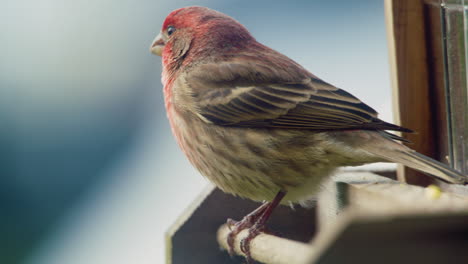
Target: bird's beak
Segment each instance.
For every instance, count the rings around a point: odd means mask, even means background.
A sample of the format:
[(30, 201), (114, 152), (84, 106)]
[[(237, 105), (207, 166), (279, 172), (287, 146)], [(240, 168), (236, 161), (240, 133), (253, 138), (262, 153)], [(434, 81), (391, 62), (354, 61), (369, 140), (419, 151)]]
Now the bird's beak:
[(165, 45), (165, 41), (163, 36), (160, 32), (153, 41), (150, 47), (150, 52), (156, 55), (161, 56)]

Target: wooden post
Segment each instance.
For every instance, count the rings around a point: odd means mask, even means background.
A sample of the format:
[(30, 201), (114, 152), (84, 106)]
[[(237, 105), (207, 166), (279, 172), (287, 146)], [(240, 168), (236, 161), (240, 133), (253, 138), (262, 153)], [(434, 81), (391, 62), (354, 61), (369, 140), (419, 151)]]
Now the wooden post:
[[(409, 146), (421, 153), (431, 157), (435, 157), (435, 137), (433, 124), (434, 114), (430, 89), (430, 80), (428, 68), (424, 6), (423, 0), (385, 0), (385, 8), (390, 60), (391, 76), (392, 82), (395, 120), (399, 125), (412, 129), (418, 133), (404, 135), (405, 138), (414, 143)], [(425, 175), (411, 169), (400, 166), (398, 170), (398, 179), (413, 184), (424, 186), (432, 183), (432, 179)]]

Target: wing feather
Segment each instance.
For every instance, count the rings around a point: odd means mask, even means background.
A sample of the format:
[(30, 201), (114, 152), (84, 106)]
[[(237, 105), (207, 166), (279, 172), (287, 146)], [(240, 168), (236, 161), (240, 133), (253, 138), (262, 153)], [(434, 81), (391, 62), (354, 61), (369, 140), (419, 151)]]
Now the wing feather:
[[(376, 111), (349, 93), (319, 79), (290, 60), (291, 68), (268, 67), (269, 61), (255, 60), (258, 65), (241, 63), (237, 62), (239, 56), (232, 59), (236, 62), (210, 63), (200, 66), (198, 72), (188, 77), (186, 83), (190, 86), (196, 105), (197, 114), (205, 120), (217, 125), (226, 126), (266, 128), (301, 129), (320, 131), (356, 129), (389, 130), (411, 132), (411, 130), (388, 123), (378, 119)], [(286, 61), (287, 57), (274, 53), (277, 57)], [(212, 73), (206, 78), (199, 77), (208, 72)], [(255, 55), (250, 55), (246, 57), (251, 60)], [(257, 69), (257, 72), (252, 72), (248, 69)]]

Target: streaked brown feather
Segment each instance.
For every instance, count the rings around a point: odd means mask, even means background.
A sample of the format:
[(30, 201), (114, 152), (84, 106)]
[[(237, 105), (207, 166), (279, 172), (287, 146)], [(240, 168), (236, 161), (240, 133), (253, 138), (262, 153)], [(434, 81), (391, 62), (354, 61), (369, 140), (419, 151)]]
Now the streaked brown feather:
[(251, 48), (254, 52), (245, 53), (225, 54), (223, 61), (210, 61), (192, 68), (191, 75), (187, 76), (187, 83), (190, 87), (195, 101), (197, 114), (213, 124), (224, 126), (266, 128), (302, 129), (318, 131), (358, 129), (383, 130), (392, 130), (410, 132), (410, 130), (379, 120), (376, 111), (349, 93), (319, 79), (285, 56), (260, 44), (255, 42)]

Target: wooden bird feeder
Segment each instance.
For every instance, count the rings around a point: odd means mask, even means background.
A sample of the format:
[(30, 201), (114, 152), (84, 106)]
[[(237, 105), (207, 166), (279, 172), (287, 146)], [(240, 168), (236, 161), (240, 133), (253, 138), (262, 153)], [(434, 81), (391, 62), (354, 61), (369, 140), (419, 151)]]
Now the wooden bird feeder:
[[(340, 263), (468, 263), (468, 186), (444, 184), (415, 171), (401, 167), (397, 171), (377, 172), (342, 171), (329, 181), (326, 190), (319, 195), (317, 203), (309, 209), (279, 206), (268, 223), (270, 230), (284, 232), (280, 234), (262, 234), (251, 241), (252, 258), (261, 263), (283, 264)], [(467, 73), (468, 21), (466, 16), (468, 4), (461, 0), (385, 0), (385, 8), (394, 99), (395, 123), (419, 132), (406, 137), (414, 143), (409, 147), (448, 164), (468, 175), (468, 100)], [(235, 242), (237, 256), (230, 257), (226, 250), (226, 237), (229, 229), (225, 224), (227, 217), (238, 220), (258, 206), (258, 203), (234, 197), (209, 186), (168, 231), (166, 239), (166, 264), (215, 263), (243, 263), (244, 259), (239, 248), (240, 240), (246, 235), (246, 231), (241, 232)]]

